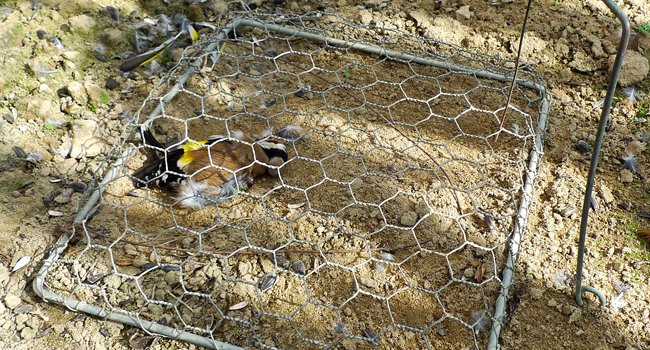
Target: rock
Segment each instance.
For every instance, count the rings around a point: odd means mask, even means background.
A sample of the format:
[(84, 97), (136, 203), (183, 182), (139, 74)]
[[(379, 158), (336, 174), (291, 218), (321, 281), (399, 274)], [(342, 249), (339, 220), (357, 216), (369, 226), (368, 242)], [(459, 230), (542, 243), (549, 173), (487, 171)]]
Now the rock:
[(80, 55), (81, 54), (77, 51), (70, 50), (63, 52), (62, 55), (63, 58), (68, 60), (75, 61), (79, 59)]
[(201, 7), (197, 4), (194, 4), (187, 7), (187, 16), (190, 21), (195, 22), (201, 22), (205, 21), (205, 16)]
[(97, 136), (99, 129), (98, 123), (92, 120), (74, 120), (72, 123), (72, 144), (70, 156), (76, 159), (79, 159), (84, 156), (87, 157), (94, 157), (101, 153), (104, 144)]
[(466, 279), (470, 279), (474, 277), (476, 272), (474, 268), (470, 267), (469, 267), (465, 269), (463, 275)]
[[(619, 85), (624, 86), (629, 86), (643, 81), (647, 76), (650, 70), (650, 65), (648, 59), (641, 54), (635, 51), (628, 50), (625, 54), (618, 82)], [(615, 59), (615, 55), (612, 55), (609, 60), (610, 72), (612, 71)]]
[(574, 214), (576, 209), (572, 206), (568, 206), (560, 211), (560, 215), (563, 217), (567, 218), (573, 215)]
[(582, 51), (576, 51), (571, 62), (569, 62), (569, 66), (579, 72), (586, 73), (596, 71), (597, 67), (593, 59)]
[(128, 35), (122, 31), (116, 28), (110, 28), (105, 30), (101, 37), (104, 43), (109, 46), (115, 48), (127, 48), (129, 45)]
[(592, 151), (592, 146), (587, 142), (583, 140), (578, 140), (575, 145), (576, 148), (579, 152), (584, 153), (591, 153)]
[(21, 298), (13, 294), (7, 294), (4, 299), (4, 304), (5, 302), (6, 307), (13, 310), (14, 309), (20, 305), (22, 301)]
[(549, 299), (547, 303), (548, 306), (551, 307), (556, 307), (558, 304), (556, 300), (554, 299)]
[(35, 336), (37, 332), (37, 329), (30, 327), (27, 327), (23, 328), (20, 334), (21, 338), (24, 339), (34, 339)]
[(613, 194), (609, 188), (606, 185), (602, 184), (600, 190), (601, 198), (606, 202), (604, 203), (609, 204), (613, 202), (615, 198)]
[(542, 298), (543, 294), (543, 290), (539, 288), (531, 288), (530, 291), (531, 297), (535, 300), (539, 300)]
[(468, 5), (464, 5), (466, 6), (461, 6), (456, 12), (457, 15), (464, 18), (468, 20), (472, 17), (474, 13), (471, 11), (470, 10), (470, 6)]
[(87, 15), (79, 15), (70, 18), (69, 21), (70, 28), (73, 30), (78, 30), (86, 32), (90, 31), (95, 25), (95, 20), (91, 17)]
[(86, 94), (88, 95), (89, 101), (93, 106), (98, 106), (101, 104), (105, 104), (108, 97), (104, 91), (98, 85), (93, 82), (89, 81), (85, 81), (83, 85), (85, 89)]
[(86, 91), (84, 87), (81, 83), (76, 81), (72, 81), (67, 85), (67, 89), (68, 93), (73, 100), (75, 102), (80, 105), (86, 105), (88, 101), (88, 97)]
[(632, 183), (634, 180), (634, 176), (632, 172), (630, 170), (626, 169), (622, 169), (620, 172), (620, 178), (621, 182), (626, 183)]
[(409, 211), (407, 212), (401, 216), (400, 221), (400, 222), (403, 226), (412, 227), (417, 223), (417, 215), (418, 214), (413, 211)]
[(116, 80), (112, 77), (108, 77), (105, 82), (105, 87), (110, 90), (113, 90), (117, 88), (118, 86), (118, 81)]
[(614, 262), (612, 265), (612, 269), (616, 271), (617, 272), (622, 272), (623, 268), (624, 268), (624, 264), (620, 262)]
[(359, 10), (360, 19), (362, 24), (366, 25), (370, 24), (373, 20), (373, 18), (372, 13), (368, 10), (361, 10), (360, 12)]

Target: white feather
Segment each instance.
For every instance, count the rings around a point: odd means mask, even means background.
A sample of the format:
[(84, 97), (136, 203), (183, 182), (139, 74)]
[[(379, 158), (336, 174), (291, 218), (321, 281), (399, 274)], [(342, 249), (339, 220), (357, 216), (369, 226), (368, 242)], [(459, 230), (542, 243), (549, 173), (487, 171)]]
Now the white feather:
[(197, 208), (201, 208), (210, 204), (218, 204), (230, 199), (234, 196), (241, 190), (245, 190), (252, 182), (252, 178), (248, 178), (243, 174), (238, 174), (236, 178), (232, 177), (221, 186), (212, 186), (206, 181), (197, 182), (192, 179), (182, 182), (179, 187), (177, 199), (182, 207)]

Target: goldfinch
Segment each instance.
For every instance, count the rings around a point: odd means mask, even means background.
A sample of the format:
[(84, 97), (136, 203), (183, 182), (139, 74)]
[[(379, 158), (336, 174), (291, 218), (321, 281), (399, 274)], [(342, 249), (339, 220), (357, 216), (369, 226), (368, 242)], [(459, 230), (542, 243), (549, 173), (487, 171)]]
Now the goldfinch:
[[(287, 148), (282, 142), (271, 139), (271, 130), (266, 132), (254, 139), (239, 131), (231, 133), (232, 137), (217, 135), (210, 136), (207, 140), (197, 141), (189, 141), (179, 145), (166, 147), (155, 138), (150, 129), (142, 127), (140, 131), (144, 145), (163, 153), (161, 157), (137, 170), (133, 175), (135, 187), (157, 187), (174, 191), (176, 201), (181, 207), (200, 208), (212, 203), (219, 203), (248, 188), (255, 178), (268, 174), (277, 176), (278, 168), (288, 160)], [(291, 130), (296, 127), (288, 127), (282, 130)]]

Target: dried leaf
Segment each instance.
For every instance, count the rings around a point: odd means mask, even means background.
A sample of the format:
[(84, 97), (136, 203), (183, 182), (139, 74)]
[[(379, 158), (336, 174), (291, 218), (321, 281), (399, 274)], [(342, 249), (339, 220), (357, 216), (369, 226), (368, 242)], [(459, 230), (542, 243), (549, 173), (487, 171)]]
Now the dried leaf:
[(232, 305), (229, 309), (229, 310), (234, 311), (239, 310), (245, 308), (248, 304), (248, 302), (247, 301), (243, 301), (238, 303), (234, 305)]
[(21, 269), (27, 265), (28, 265), (31, 260), (31, 256), (23, 256), (17, 261), (12, 270), (12, 272), (15, 272)]
[(477, 267), (476, 270), (474, 278), (479, 283), (483, 281), (485, 270), (484, 263), (482, 260)]

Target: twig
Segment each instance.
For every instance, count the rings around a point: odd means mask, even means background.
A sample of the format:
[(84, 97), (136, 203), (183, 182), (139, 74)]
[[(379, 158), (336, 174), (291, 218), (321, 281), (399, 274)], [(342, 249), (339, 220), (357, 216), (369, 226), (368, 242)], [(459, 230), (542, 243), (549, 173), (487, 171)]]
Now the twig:
[[(499, 132), (502, 129), (506, 119), (506, 114), (508, 110), (516, 83), (520, 62), (524, 38), (525, 31), (532, 3), (532, 0), (528, 0), (527, 7), (525, 14), (524, 21), (521, 29), (517, 55), (515, 63), (515, 67), (513, 79), (511, 84), (507, 98), (506, 105), (503, 112), (499, 128)], [(499, 134), (498, 132), (495, 138), (495, 142), (498, 141)]]

